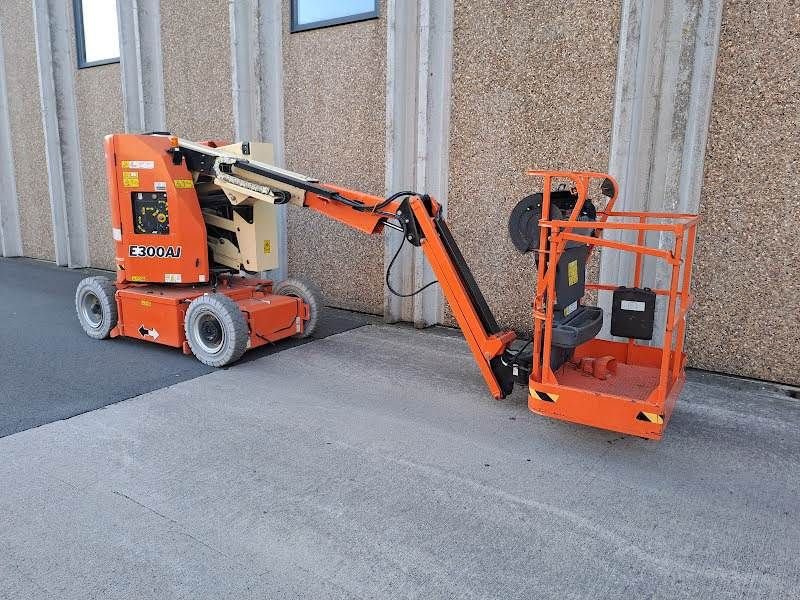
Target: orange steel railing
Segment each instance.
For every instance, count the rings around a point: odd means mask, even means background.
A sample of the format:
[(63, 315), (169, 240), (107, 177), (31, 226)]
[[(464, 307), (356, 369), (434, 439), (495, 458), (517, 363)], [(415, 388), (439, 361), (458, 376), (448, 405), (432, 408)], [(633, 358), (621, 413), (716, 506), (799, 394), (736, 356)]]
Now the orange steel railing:
[[(590, 245), (590, 254), (597, 245), (635, 254), (633, 287), (641, 287), (644, 256), (652, 256), (665, 262), (671, 266), (668, 288), (652, 289), (658, 296), (667, 296), (667, 307), (656, 401), (663, 404), (670, 387), (682, 373), (686, 315), (693, 302), (690, 290), (693, 257), (699, 215), (684, 213), (613, 211), (618, 195), (618, 183), (606, 173), (586, 172), (529, 170), (527, 174), (543, 178), (542, 218), (539, 222), (540, 234), (536, 292), (533, 307), (533, 367), (531, 379), (538, 382), (557, 384), (557, 379), (550, 366), (556, 272), (556, 266), (569, 240)], [(568, 179), (573, 183), (579, 197), (567, 221), (549, 220), (553, 179)], [(613, 183), (614, 191), (604, 210), (597, 210), (598, 220), (594, 222), (578, 221), (578, 217), (586, 201), (590, 182), (607, 178)], [(671, 232), (675, 239), (672, 249), (654, 248), (646, 245), (646, 232)], [(636, 244), (602, 237), (606, 230), (637, 232)], [(586, 283), (586, 290), (614, 291), (620, 284)], [(631, 337), (627, 342), (626, 361), (630, 360), (635, 344)], [(582, 235), (572, 230), (589, 228), (596, 230), (594, 236)], [(608, 221), (610, 217), (634, 219), (635, 222)], [(666, 223), (654, 223), (653, 220), (670, 221)]]

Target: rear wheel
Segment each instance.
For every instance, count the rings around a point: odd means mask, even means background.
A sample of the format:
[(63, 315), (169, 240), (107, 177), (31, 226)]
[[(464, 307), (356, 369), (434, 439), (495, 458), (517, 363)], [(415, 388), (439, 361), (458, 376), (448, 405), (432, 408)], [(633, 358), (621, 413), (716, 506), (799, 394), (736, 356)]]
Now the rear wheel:
[(322, 294), (318, 287), (309, 280), (303, 277), (296, 277), (280, 282), (273, 287), (273, 293), (286, 296), (296, 297), (304, 301), (309, 306), (309, 319), (305, 322), (303, 332), (294, 336), (298, 338), (305, 338), (311, 336), (317, 328), (323, 307), (323, 301)]
[(233, 363), (241, 357), (246, 350), (249, 337), (247, 322), (237, 303), (224, 294), (209, 294), (198, 297), (191, 302), (185, 316), (184, 327), (187, 341), (195, 357), (204, 364), (215, 367), (220, 367)]
[(96, 276), (83, 279), (79, 284), (76, 291), (75, 304), (79, 321), (86, 334), (95, 339), (104, 339), (109, 337), (110, 331), (117, 325), (118, 314), (115, 296), (116, 288), (109, 278), (101, 276)]

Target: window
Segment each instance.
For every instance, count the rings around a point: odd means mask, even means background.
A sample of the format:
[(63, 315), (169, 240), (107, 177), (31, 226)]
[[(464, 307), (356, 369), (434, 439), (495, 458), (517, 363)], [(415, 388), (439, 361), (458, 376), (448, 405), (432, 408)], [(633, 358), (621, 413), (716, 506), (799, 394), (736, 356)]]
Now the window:
[(296, 32), (324, 27), (373, 19), (378, 17), (378, 0), (291, 0), (291, 31)]
[(78, 67), (82, 68), (118, 62), (120, 57), (118, 24), (117, 17), (117, 4), (115, 0), (73, 0), (74, 7), (77, 47)]

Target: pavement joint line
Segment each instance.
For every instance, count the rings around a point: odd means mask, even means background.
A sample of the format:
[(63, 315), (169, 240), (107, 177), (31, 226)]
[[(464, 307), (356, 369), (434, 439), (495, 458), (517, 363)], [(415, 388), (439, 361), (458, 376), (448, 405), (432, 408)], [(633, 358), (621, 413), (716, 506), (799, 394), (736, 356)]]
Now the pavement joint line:
[(156, 515), (165, 521), (178, 528), (178, 532), (227, 559), (232, 561), (241, 567), (247, 569), (246, 565), (242, 564), (224, 552), (202, 540), (186, 530), (185, 526), (174, 519), (163, 514), (151, 507), (118, 490), (110, 489), (112, 493)]

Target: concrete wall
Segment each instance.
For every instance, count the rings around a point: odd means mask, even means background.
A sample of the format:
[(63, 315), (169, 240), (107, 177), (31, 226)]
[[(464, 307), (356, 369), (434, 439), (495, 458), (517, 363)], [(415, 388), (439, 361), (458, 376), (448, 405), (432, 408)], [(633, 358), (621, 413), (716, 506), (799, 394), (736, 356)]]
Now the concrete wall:
[(171, 0), (161, 6), (161, 30), (166, 122), (167, 129), (177, 135), (192, 140), (215, 139), (230, 140), (234, 138), (229, 17), (229, 4), (227, 0)]
[(30, 0), (6, 0), (0, 4), (0, 25), (2, 33), (13, 157), (18, 199), (18, 205), (24, 255), (52, 261), (55, 256), (41, 113), (32, 9)]
[(507, 219), (515, 203), (534, 189), (534, 181), (523, 174), (530, 167), (604, 170), (608, 162), (620, 11), (619, 3), (578, 0), (565, 9), (565, 4), (529, 1), (455, 0), (448, 217), (454, 235), (500, 324), (529, 331), (535, 274), (532, 255), (518, 255), (507, 236)]
[[(287, 168), (314, 176), (325, 182), (336, 183), (380, 195), (384, 193), (385, 163), (385, 92), (386, 48), (385, 3), (381, 3), (381, 19), (291, 34), (289, 30), (289, 11), (285, 6), (283, 43), (284, 61), (285, 147)], [(383, 311), (383, 240), (379, 237), (369, 237), (306, 211), (290, 210), (288, 217), (289, 275), (304, 273), (319, 284), (329, 304), (374, 313)]]
[[(110, 269), (115, 268), (113, 239), (111, 235), (111, 226), (105, 167), (103, 140), (106, 134), (124, 131), (120, 66), (116, 63), (81, 69), (77, 69), (77, 61), (73, 60), (75, 67), (75, 90), (79, 139), (81, 155), (80, 159), (83, 188), (83, 196), (88, 232), (89, 258), (92, 266)], [(71, 36), (74, 40), (74, 20)]]
[(700, 227), (694, 281), (696, 304), (689, 322), (687, 350), (695, 367), (800, 385), (800, 366), (794, 352), (800, 345), (800, 317), (797, 310), (800, 287), (797, 249), (800, 245), (800, 162), (800, 15), (795, 1), (781, 0), (770, 2), (730, 0), (725, 3), (701, 209), (704, 220)]

